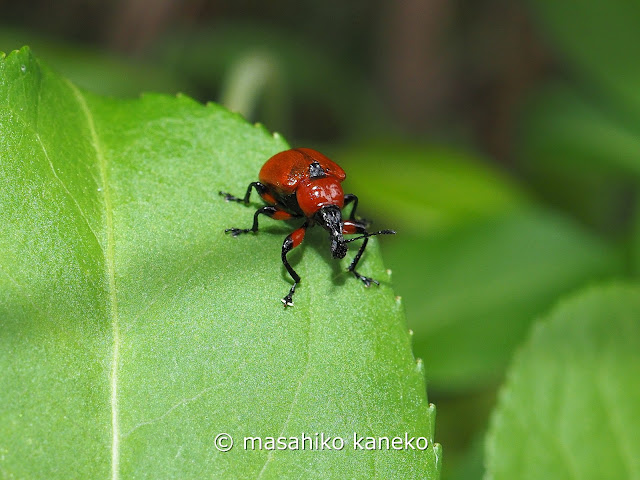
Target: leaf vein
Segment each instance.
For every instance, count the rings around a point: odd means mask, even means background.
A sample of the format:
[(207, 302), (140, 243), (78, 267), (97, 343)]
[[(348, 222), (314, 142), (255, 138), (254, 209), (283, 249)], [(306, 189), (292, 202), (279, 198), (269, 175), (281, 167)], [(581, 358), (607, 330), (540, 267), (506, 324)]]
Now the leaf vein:
[(39, 133), (35, 132), (35, 136), (44, 153), (46, 159), (55, 178), (75, 205), (80, 215), (87, 225), (88, 228), (91, 232), (104, 256), (104, 249), (96, 233), (92, 227), (84, 211), (75, 197), (70, 191), (55, 170), (53, 163), (41, 138)]
[(161, 421), (169, 415), (175, 410), (180, 407), (196, 401), (206, 393), (212, 390), (212, 389), (220, 387), (222, 383), (218, 385), (213, 385), (206, 388), (201, 391), (197, 394), (193, 396), (188, 398), (184, 398), (169, 408), (162, 414), (149, 420), (141, 422), (132, 427), (129, 431), (122, 435), (122, 439), (129, 437), (133, 432), (146, 425), (150, 425)]
[(33, 134), (45, 157), (56, 181), (60, 184), (64, 191), (73, 202), (81, 217), (87, 225), (97, 243), (100, 249), (104, 254), (104, 250), (95, 231), (92, 227), (84, 211), (79, 204), (79, 203), (72, 193), (71, 193), (57, 173), (55, 169), (52, 161), (38, 131), (16, 112), (11, 107), (0, 107), (14, 114), (16, 119), (21, 122), (24, 127)]
[(110, 317), (112, 326), (113, 348), (109, 382), (111, 392), (110, 399), (112, 432), (111, 455), (111, 480), (118, 480), (119, 476), (120, 450), (120, 440), (118, 406), (118, 380), (120, 341), (118, 305), (115, 276), (115, 253), (112, 199), (108, 181), (108, 174), (106, 160), (103, 150), (100, 144), (93, 115), (89, 108), (85, 97), (73, 83), (67, 81), (79, 105), (86, 117), (93, 147), (95, 151), (101, 180), (104, 201), (107, 243), (104, 252), (108, 290)]

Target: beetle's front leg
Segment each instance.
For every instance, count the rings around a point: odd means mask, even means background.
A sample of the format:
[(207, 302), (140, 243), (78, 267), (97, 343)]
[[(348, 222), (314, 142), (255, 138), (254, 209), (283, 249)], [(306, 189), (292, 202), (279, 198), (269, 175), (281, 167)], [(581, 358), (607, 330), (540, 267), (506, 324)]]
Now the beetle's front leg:
[(300, 282), (301, 278), (290, 265), (286, 257), (287, 253), (299, 245), (303, 241), (308, 225), (308, 221), (303, 225), (294, 231), (286, 237), (283, 243), (281, 256), (283, 264), (292, 278), (294, 283), (289, 292), (282, 300), (284, 307), (293, 306), (293, 302), (292, 298), (295, 291), (296, 285)]
[(370, 236), (382, 234), (395, 234), (395, 231), (391, 230), (385, 230), (373, 233), (366, 232), (365, 224), (355, 221), (347, 220), (343, 222), (343, 234), (355, 234), (362, 233), (362, 237), (355, 238), (347, 241), (358, 240), (359, 238), (363, 238), (363, 242), (356, 255), (347, 269), (348, 271), (353, 273), (355, 277), (362, 281), (367, 288), (373, 283), (379, 285), (378, 281), (372, 278), (360, 274), (355, 269), (362, 256), (367, 245)]
[(344, 207), (346, 207), (349, 203), (353, 203), (353, 207), (352, 208), (349, 216), (349, 220), (355, 220), (355, 216), (356, 210), (358, 206), (358, 198), (356, 195), (352, 194), (345, 194), (344, 197)]
[(359, 224), (365, 228), (369, 227), (372, 222), (366, 219), (360, 218), (357, 221), (355, 217), (358, 204), (358, 197), (353, 194), (344, 194), (344, 202), (343, 207), (346, 207), (348, 204), (353, 203), (353, 206), (350, 212), (348, 219), (353, 222), (355, 222)]
[(219, 194), (225, 198), (225, 201), (232, 201), (240, 203), (248, 204), (252, 188), (255, 188), (259, 195), (263, 195), (267, 192), (267, 188), (263, 184), (259, 182), (251, 182), (248, 187), (245, 196), (242, 198), (236, 197), (228, 193), (220, 191)]
[(231, 233), (235, 237), (241, 234), (250, 232), (254, 233), (258, 231), (258, 216), (261, 214), (265, 215), (276, 220), (288, 220), (294, 216), (276, 207), (272, 206), (266, 206), (260, 208), (254, 213), (253, 224), (251, 228), (244, 229), (236, 228), (231, 228), (225, 229), (225, 233)]

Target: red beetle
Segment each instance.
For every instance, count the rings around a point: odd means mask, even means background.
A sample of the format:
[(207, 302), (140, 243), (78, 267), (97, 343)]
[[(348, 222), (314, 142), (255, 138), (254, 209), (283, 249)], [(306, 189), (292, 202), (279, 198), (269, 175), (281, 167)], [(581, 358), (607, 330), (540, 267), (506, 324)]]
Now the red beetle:
[[(352, 194), (344, 194), (341, 183), (347, 176), (342, 168), (320, 152), (307, 148), (297, 148), (278, 153), (270, 158), (263, 166), (259, 174), (259, 181), (250, 183), (243, 199), (223, 192), (219, 192), (226, 200), (247, 204), (253, 187), (268, 205), (260, 208), (255, 212), (252, 227), (247, 229), (231, 228), (224, 230), (235, 237), (241, 234), (258, 231), (258, 216), (262, 214), (277, 220), (286, 220), (294, 218), (305, 218), (304, 223), (285, 238), (282, 248), (281, 260), (294, 281), (289, 293), (281, 300), (285, 306), (293, 306), (292, 297), (301, 278), (287, 261), (286, 254), (303, 241), (307, 229), (318, 223), (328, 231), (333, 258), (343, 259), (348, 251), (346, 243), (363, 238), (362, 245), (347, 270), (369, 287), (372, 283), (379, 284), (376, 280), (359, 274), (355, 269), (367, 245), (369, 236), (384, 234), (395, 234), (394, 230), (384, 230), (373, 233), (367, 232), (367, 222), (354, 219), (359, 198)], [(348, 220), (343, 220), (341, 211), (343, 207), (349, 203), (353, 204)], [(345, 241), (344, 234), (363, 234)]]

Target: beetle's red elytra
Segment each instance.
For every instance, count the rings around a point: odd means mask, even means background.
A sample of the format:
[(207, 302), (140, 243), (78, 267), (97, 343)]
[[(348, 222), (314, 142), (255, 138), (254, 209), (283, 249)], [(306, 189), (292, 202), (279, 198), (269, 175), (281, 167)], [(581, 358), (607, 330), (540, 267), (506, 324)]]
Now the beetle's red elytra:
[[(293, 306), (292, 297), (301, 278), (290, 265), (286, 257), (287, 253), (302, 243), (307, 229), (317, 224), (329, 232), (330, 247), (333, 258), (343, 259), (347, 252), (347, 243), (355, 240), (364, 239), (361, 246), (347, 270), (351, 272), (368, 287), (373, 283), (379, 285), (376, 280), (359, 274), (355, 269), (367, 245), (369, 237), (382, 234), (396, 234), (394, 230), (383, 230), (371, 233), (366, 230), (368, 225), (366, 221), (357, 220), (355, 216), (359, 198), (352, 194), (344, 194), (341, 184), (346, 179), (346, 174), (340, 166), (318, 151), (308, 148), (297, 148), (278, 153), (266, 161), (259, 173), (259, 181), (250, 183), (244, 197), (240, 198), (224, 192), (218, 192), (228, 201), (248, 204), (253, 187), (267, 205), (255, 211), (251, 229), (229, 228), (224, 231), (235, 237), (245, 233), (254, 233), (258, 231), (258, 216), (262, 214), (277, 220), (288, 220), (294, 218), (304, 218), (304, 223), (285, 238), (282, 248), (281, 258), (283, 263), (294, 282), (289, 292), (282, 300), (285, 306)], [(343, 220), (341, 210), (351, 202), (353, 206), (347, 220)], [(343, 235), (361, 234), (357, 237), (345, 240)]]

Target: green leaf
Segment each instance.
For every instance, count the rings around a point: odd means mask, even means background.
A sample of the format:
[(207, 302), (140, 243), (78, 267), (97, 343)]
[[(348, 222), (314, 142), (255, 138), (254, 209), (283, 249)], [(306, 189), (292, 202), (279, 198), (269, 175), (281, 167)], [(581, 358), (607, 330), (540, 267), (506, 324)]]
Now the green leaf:
[(410, 326), (414, 331), (414, 351), (425, 359), (429, 384), (439, 389), (456, 390), (499, 380), (516, 346), (521, 342), (534, 316), (542, 313), (559, 296), (592, 280), (617, 273), (620, 269), (620, 258), (608, 245), (567, 219), (543, 210), (524, 208), (460, 229), (430, 237), (417, 236), (385, 244), (385, 255), (393, 269), (393, 279), (405, 301)]
[(640, 449), (640, 358), (640, 287), (633, 285), (619, 285), (589, 289), (561, 304), (543, 321), (537, 324), (532, 336), (512, 364), (487, 438), (486, 459), (489, 480), (512, 479), (632, 479), (640, 478), (640, 459), (637, 454)]
[[(203, 106), (187, 98), (152, 95), (126, 101), (103, 98), (84, 92), (55, 74), (24, 49), (0, 60), (0, 273), (0, 369), (0, 474), (9, 478), (262, 478), (299, 478), (312, 472), (323, 478), (438, 478), (439, 446), (433, 444), (434, 410), (427, 402), (421, 364), (414, 361), (401, 307), (391, 291), (375, 242), (364, 258), (362, 272), (381, 279), (381, 287), (366, 289), (343, 269), (348, 264), (331, 261), (323, 232), (313, 231), (291, 261), (302, 277), (293, 308), (284, 309), (280, 301), (291, 285), (280, 261), (281, 244), (290, 227), (266, 219), (259, 234), (232, 238), (222, 232), (225, 227), (250, 225), (254, 209), (224, 202), (217, 190), (242, 193), (267, 157), (288, 147), (284, 141), (215, 105)], [(245, 451), (243, 436), (300, 436), (304, 433), (346, 437), (344, 451)], [(425, 436), (430, 442), (428, 450), (354, 451), (352, 433), (365, 436)], [(232, 434), (235, 447), (224, 454), (213, 446), (218, 433)]]

